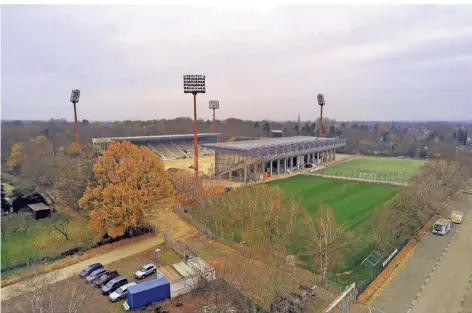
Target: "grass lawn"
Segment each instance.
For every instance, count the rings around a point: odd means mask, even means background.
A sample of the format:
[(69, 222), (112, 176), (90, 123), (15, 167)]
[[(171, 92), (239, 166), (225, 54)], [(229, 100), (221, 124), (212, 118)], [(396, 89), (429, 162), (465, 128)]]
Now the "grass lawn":
[(16, 264), (25, 262), (29, 259), (34, 259), (48, 256), (52, 257), (57, 255), (64, 251), (80, 246), (87, 245), (91, 239), (86, 223), (80, 218), (73, 219), (69, 218), (70, 221), (68, 229), (69, 240), (65, 240), (65, 237), (48, 225), (49, 219), (33, 220), (32, 225), (27, 231), (25, 236), (22, 227), (15, 231), (17, 227), (16, 214), (6, 216), (2, 217), (2, 225), (5, 236), (2, 240), (1, 255), (1, 264), (2, 268), (9, 267)]
[[(399, 187), (370, 183), (326, 178), (304, 175), (299, 175), (287, 179), (274, 181), (267, 184), (274, 186), (278, 186), (284, 190), (287, 195), (292, 195), (299, 196), (303, 206), (311, 213), (315, 213), (320, 203), (323, 203), (331, 207), (338, 223), (346, 225), (349, 229), (358, 239), (355, 245), (350, 247), (345, 254), (344, 266), (346, 270), (352, 269), (358, 267), (361, 261), (369, 254), (372, 249), (368, 239), (367, 227), (371, 220), (371, 214), (374, 209), (390, 199), (401, 189)], [(307, 239), (302, 238), (295, 243), (289, 248), (295, 253), (303, 251), (303, 242)], [(310, 268), (309, 263), (303, 264), (302, 265)]]
[(419, 168), (423, 166), (424, 160), (401, 158), (375, 157), (367, 157), (363, 158), (359, 158), (348, 162), (323, 169), (321, 173), (327, 175), (343, 176), (370, 179), (381, 179), (392, 180), (401, 182), (405, 182), (416, 173)]

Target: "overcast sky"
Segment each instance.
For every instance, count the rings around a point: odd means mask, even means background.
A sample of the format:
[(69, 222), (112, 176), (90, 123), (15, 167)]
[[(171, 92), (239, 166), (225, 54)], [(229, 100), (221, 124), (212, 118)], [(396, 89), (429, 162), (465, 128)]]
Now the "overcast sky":
[(316, 101), (316, 93), (325, 93), (325, 115), (340, 120), (472, 120), (472, 6), (291, 6), (248, 8), (195, 6), (1, 6), (2, 119), (27, 119), (74, 118), (69, 98), (71, 89), (80, 88), (82, 93), (78, 107), (79, 119), (100, 120), (155, 119), (193, 115), (192, 96), (183, 92), (183, 73), (207, 75), (207, 93), (198, 96), (198, 116), (206, 119), (211, 117), (207, 100), (220, 99), (220, 109), (216, 115), (222, 118), (232, 117), (248, 119), (295, 120), (299, 112), (303, 120), (317, 118), (319, 110)]

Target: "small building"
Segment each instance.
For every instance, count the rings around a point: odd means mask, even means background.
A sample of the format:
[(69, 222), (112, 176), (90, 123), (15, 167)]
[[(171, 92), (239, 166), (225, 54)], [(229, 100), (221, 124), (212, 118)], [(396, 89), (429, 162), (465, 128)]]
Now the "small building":
[(280, 138), (284, 137), (283, 130), (271, 130), (271, 137), (276, 138)]
[(203, 278), (208, 281), (210, 281), (216, 279), (216, 274), (215, 269), (202, 259), (200, 257), (197, 257), (190, 259), (187, 261), (187, 265), (193, 269)]
[(51, 215), (51, 210), (46, 204), (42, 203), (37, 203), (33, 204), (28, 204), (27, 206), (28, 208), (32, 213), (36, 220), (37, 220), (52, 216)]

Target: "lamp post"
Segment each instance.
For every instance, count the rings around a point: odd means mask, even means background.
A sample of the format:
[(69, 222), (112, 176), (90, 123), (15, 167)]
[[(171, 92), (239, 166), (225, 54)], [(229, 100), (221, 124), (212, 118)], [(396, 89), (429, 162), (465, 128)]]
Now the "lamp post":
[(319, 137), (323, 137), (323, 107), (325, 104), (324, 95), (322, 94), (318, 94), (317, 96), (318, 104), (320, 107), (320, 124), (319, 133)]
[(75, 138), (75, 143), (79, 145), (80, 145), (79, 131), (78, 127), (78, 123), (77, 114), (76, 105), (79, 101), (80, 95), (80, 90), (78, 89), (73, 89), (71, 93), (70, 100), (73, 104), (74, 112), (74, 118)]
[(205, 75), (183, 75), (184, 85), (184, 93), (189, 93), (193, 94), (194, 102), (194, 145), (194, 166), (196, 182), (198, 185), (198, 139), (197, 132), (198, 134), (197, 122), (196, 97), (198, 93), (205, 93)]
[(216, 125), (215, 110), (218, 109), (219, 109), (219, 101), (217, 100), (210, 100), (209, 103), (209, 109), (213, 110), (213, 133), (216, 133)]

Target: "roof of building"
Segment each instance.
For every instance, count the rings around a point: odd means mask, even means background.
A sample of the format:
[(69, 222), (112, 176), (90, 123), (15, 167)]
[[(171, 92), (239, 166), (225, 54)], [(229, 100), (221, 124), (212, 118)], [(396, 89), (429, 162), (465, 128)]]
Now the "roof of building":
[(306, 136), (296, 136), (292, 137), (272, 138), (266, 138), (254, 140), (217, 143), (209, 143), (201, 144), (202, 147), (213, 149), (216, 151), (239, 154), (252, 155), (272, 154), (284, 152), (288, 148), (292, 149), (293, 148), (299, 149), (304, 148), (314, 148), (335, 145), (345, 144), (345, 139), (329, 138), (325, 138)]
[[(94, 143), (98, 143), (109, 142), (113, 140), (118, 141), (128, 141), (132, 142), (149, 141), (170, 140), (175, 139), (173, 140), (182, 139), (193, 139), (194, 134), (178, 134), (176, 135), (169, 135), (147, 136), (141, 136), (119, 137), (93, 138), (92, 141)], [(216, 137), (221, 135), (221, 133), (200, 133), (196, 135), (200, 138), (207, 137)]]
[(159, 273), (163, 276), (171, 283), (181, 280), (183, 277), (180, 273), (175, 270), (172, 266), (166, 265), (168, 266), (163, 266), (159, 267)]
[(194, 270), (186, 264), (185, 263), (181, 261), (181, 262), (173, 264), (173, 268), (181, 275), (184, 277), (188, 277), (195, 276), (196, 274)]
[(189, 259), (187, 262), (192, 266), (198, 270), (199, 272), (203, 274), (214, 270), (215, 269), (211, 266), (209, 264), (199, 257), (194, 257), (196, 258)]
[(39, 211), (46, 210), (50, 210), (50, 209), (46, 204), (42, 203), (37, 203), (33, 204), (28, 204), (28, 207), (32, 209), (32, 210), (36, 212)]

